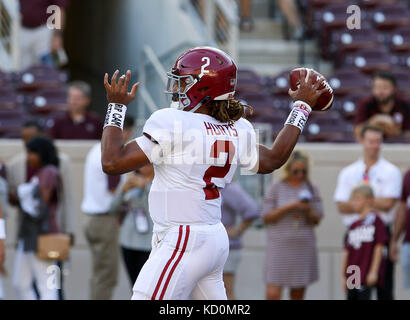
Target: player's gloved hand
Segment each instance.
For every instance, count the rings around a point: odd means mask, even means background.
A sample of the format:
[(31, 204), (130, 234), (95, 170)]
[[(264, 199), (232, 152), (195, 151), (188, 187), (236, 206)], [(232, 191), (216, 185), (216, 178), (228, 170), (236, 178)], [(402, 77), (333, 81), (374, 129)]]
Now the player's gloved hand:
[(317, 101), (321, 94), (325, 92), (328, 89), (324, 88), (319, 90), (319, 86), (326, 80), (322, 77), (314, 84), (313, 83), (314, 77), (310, 76), (307, 80), (306, 77), (307, 73), (306, 69), (302, 69), (300, 77), (300, 82), (298, 88), (294, 91), (289, 89), (288, 93), (293, 101), (302, 101), (306, 103), (311, 107), (315, 106)]
[(125, 75), (121, 76), (117, 83), (117, 77), (119, 73), (119, 70), (116, 70), (111, 79), (111, 85), (108, 81), (108, 75), (106, 72), (104, 79), (104, 84), (106, 91), (107, 95), (107, 99), (109, 103), (115, 103), (120, 104), (127, 105), (135, 99), (136, 95), (137, 89), (140, 83), (138, 82), (134, 84), (130, 92), (128, 92), (128, 88), (130, 83), (131, 76), (131, 72), (129, 69)]

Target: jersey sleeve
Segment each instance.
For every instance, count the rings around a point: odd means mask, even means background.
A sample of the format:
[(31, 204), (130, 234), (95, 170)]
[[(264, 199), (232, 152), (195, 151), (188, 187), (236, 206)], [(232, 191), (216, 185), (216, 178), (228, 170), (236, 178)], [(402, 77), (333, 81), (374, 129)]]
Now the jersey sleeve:
[(162, 159), (171, 153), (173, 142), (173, 134), (175, 118), (170, 108), (155, 111), (146, 122), (143, 129), (143, 135), (137, 138), (136, 142), (152, 163), (156, 164), (160, 163)]
[(259, 154), (257, 141), (257, 137), (254, 129), (251, 123), (245, 119), (241, 119), (244, 125), (240, 130), (242, 131), (241, 140), (242, 151), (239, 157), (239, 164), (243, 169), (255, 171), (258, 163)]

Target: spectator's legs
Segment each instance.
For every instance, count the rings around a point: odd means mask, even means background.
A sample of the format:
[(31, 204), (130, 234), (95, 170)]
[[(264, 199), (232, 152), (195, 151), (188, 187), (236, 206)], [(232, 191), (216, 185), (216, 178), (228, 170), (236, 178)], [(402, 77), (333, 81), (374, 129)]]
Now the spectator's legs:
[(126, 247), (121, 247), (122, 251), (122, 254), (123, 258), (127, 271), (131, 284), (131, 286), (133, 286), (138, 276), (140, 271), (145, 263), (148, 259), (150, 254), (150, 252), (134, 250), (125, 248)]
[(234, 290), (235, 274), (233, 273), (223, 273), (223, 279), (225, 286), (227, 296), (228, 300), (234, 300), (236, 299), (235, 297)]
[(301, 20), (294, 0), (279, 0), (279, 6), (282, 12), (291, 26), (294, 28), (295, 32), (295, 36), (296, 38), (300, 38), (303, 34), (302, 35), (303, 31)]
[(54, 265), (51, 262), (38, 259), (34, 254), (35, 253), (30, 253), (32, 256), (33, 267), (34, 275), (36, 279), (36, 283), (40, 296), (40, 300), (57, 300), (58, 298), (57, 288), (60, 286), (60, 276), (59, 272), (55, 272), (55, 270), (48, 268)]
[(404, 287), (405, 289), (410, 290), (410, 243), (403, 243), (401, 250), (401, 260), (403, 275)]
[(115, 287), (117, 283), (119, 250), (118, 241), (118, 227), (115, 217), (108, 215), (96, 215), (94, 216), (90, 216), (86, 228), (86, 237), (91, 249), (92, 257), (92, 275), (90, 283), (90, 300), (107, 300), (111, 299)]
[(270, 284), (268, 284), (266, 288), (266, 299), (269, 300), (279, 300), (281, 299), (282, 291), (282, 287)]
[(347, 300), (370, 300), (371, 296), (371, 292), (372, 288), (371, 287), (363, 286), (359, 289), (349, 289), (347, 293)]
[(293, 300), (303, 300), (304, 298), (305, 292), (305, 288), (291, 288), (290, 291), (290, 299)]
[(37, 300), (33, 290), (32, 285), (34, 276), (32, 271), (33, 256), (23, 251), (22, 243), (20, 243), (17, 249), (15, 259), (13, 280), (13, 284), (16, 289), (17, 293), (19, 299), (24, 300)]
[(20, 33), (20, 70), (23, 70), (33, 65), (39, 64), (41, 61), (41, 57), (46, 54), (49, 53), (51, 45), (51, 40), (53, 31), (47, 28), (47, 26), (43, 26), (33, 29), (21, 28)]
[[(393, 295), (394, 287), (394, 263), (395, 262), (391, 261), (389, 252), (387, 252), (386, 264), (385, 269), (383, 285), (383, 287), (377, 287), (377, 299), (380, 300), (394, 300), (394, 293)], [(390, 227), (386, 226), (386, 230), (388, 237), (388, 242), (386, 243), (390, 243), (391, 238), (391, 234)]]
[(4, 299), (3, 284), (2, 279), (2, 275), (0, 275), (0, 300), (3, 300)]
[(63, 272), (63, 262), (57, 262), (57, 266), (59, 267), (60, 271), (60, 289), (58, 289), (58, 300), (64, 300), (63, 282), (64, 275)]
[(252, 0), (240, 0), (240, 16), (241, 14), (240, 29), (243, 31), (248, 32), (252, 30), (253, 26), (252, 17), (251, 19)]

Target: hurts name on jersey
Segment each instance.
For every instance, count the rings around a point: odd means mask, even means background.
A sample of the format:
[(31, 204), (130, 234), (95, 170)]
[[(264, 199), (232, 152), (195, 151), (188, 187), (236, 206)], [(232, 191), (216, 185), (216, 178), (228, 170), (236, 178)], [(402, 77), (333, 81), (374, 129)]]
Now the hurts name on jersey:
[(229, 136), (238, 137), (238, 133), (233, 124), (222, 124), (224, 125), (209, 123), (211, 122), (204, 122), (205, 127), (207, 134), (207, 135), (216, 136), (224, 135)]

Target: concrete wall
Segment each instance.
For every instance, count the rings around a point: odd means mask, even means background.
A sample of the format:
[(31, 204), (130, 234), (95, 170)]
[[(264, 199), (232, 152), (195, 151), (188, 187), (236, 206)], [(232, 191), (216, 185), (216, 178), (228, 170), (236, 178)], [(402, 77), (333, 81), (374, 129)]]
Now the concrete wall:
[[(318, 242), (320, 266), (320, 280), (309, 288), (307, 295), (307, 299), (343, 299), (342, 289), (339, 281), (341, 256), (341, 245), (344, 232), (340, 217), (332, 200), (337, 176), (340, 169), (358, 158), (361, 152), (360, 146), (352, 144), (301, 144), (297, 147), (309, 153), (313, 161), (311, 173), (312, 181), (319, 187), (324, 204), (325, 216), (322, 222), (316, 231)], [(80, 212), (80, 205), (83, 189), (82, 180), (85, 155), (95, 142), (88, 141), (82, 142), (72, 142), (60, 141), (56, 143), (60, 150), (70, 156), (72, 160), (73, 171), (76, 194), (75, 208), (78, 213), (76, 219), (76, 246), (72, 251), (72, 255), (65, 281), (66, 299), (87, 299), (91, 267), (91, 257), (83, 233), (83, 228), (86, 217)], [(238, 271), (236, 293), (238, 299), (263, 299), (265, 295), (263, 276), (266, 238), (265, 229), (251, 229), (244, 236), (245, 247), (243, 251), (243, 257)], [(6, 266), (10, 275), (4, 280), (6, 299), (15, 299), (16, 297), (12, 284), (13, 265), (14, 261), (15, 229), (16, 211), (9, 209), (8, 225), (7, 254)], [(410, 145), (386, 145), (383, 151), (383, 157), (399, 166), (403, 173), (410, 167)], [(9, 140), (0, 140), (0, 160), (6, 162), (15, 154), (22, 151), (22, 145), (19, 141)], [(130, 299), (130, 286), (121, 260), (121, 270), (118, 285), (115, 291), (114, 299)], [(396, 265), (396, 299), (410, 299), (410, 291), (404, 291), (402, 286), (401, 267)]]

